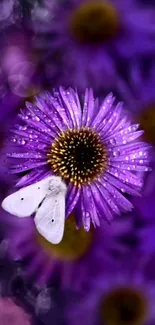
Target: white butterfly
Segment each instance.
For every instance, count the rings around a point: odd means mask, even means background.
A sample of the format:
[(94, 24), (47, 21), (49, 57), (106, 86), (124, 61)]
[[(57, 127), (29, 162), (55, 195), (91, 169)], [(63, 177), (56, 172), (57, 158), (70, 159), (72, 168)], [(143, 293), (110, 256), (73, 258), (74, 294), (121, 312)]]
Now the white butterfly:
[(50, 242), (54, 244), (58, 244), (62, 239), (64, 231), (65, 217), (65, 196), (67, 189), (66, 185), (59, 176), (50, 176), (38, 182), (17, 191), (4, 199), (1, 205), (3, 209), (12, 214), (18, 217), (28, 217), (35, 213), (34, 221), (38, 232)]

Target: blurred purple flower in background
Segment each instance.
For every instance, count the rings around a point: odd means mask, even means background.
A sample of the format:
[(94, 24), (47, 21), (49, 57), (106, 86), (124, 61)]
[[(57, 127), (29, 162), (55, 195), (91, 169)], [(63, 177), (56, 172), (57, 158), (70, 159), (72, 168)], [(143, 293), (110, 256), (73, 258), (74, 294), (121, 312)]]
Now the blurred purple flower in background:
[[(94, 0), (1, 0), (0, 5), (0, 196), (2, 201), (8, 193), (38, 181), (50, 174), (61, 175), (67, 186), (65, 231), (62, 241), (56, 245), (50, 243), (37, 232), (33, 218), (20, 219), (0, 210), (0, 325), (71, 325), (81, 324), (88, 325), (155, 325), (154, 305), (155, 293), (155, 185), (154, 181), (155, 171), (155, 64), (154, 60), (155, 46), (155, 5), (153, 1), (137, 0)], [(106, 97), (109, 92), (113, 92), (119, 100), (118, 105), (111, 93)], [(100, 99), (95, 99), (91, 88)], [(121, 101), (126, 103), (123, 111)], [(69, 87), (66, 91), (63, 87)]]
[(21, 27), (19, 28), (15, 27), (11, 29), (8, 29), (7, 34), (7, 39), (5, 35), (1, 41), (2, 50), (1, 48), (1, 68), (6, 81), (11, 91), (16, 95), (23, 98), (29, 97), (37, 93), (40, 87), (38, 83), (39, 79), (37, 81), (36, 76), (37, 71), (38, 67), (37, 66), (37, 57), (31, 47), (31, 40), (28, 31), (26, 31)]
[(120, 87), (120, 92), (122, 97), (125, 102), (125, 105), (129, 112), (133, 121), (140, 124), (141, 128), (145, 131), (143, 135), (143, 139), (152, 145), (152, 150), (151, 154), (152, 160), (152, 172), (148, 175), (147, 180), (145, 186), (145, 195), (149, 195), (153, 191), (154, 193), (155, 187), (155, 181), (154, 183), (155, 175), (155, 153), (154, 149), (155, 141), (155, 88), (155, 64), (154, 60), (150, 60), (150, 62), (140, 59), (131, 61), (129, 66), (130, 70), (128, 74), (128, 81), (121, 80)]
[(67, 319), (69, 324), (77, 325), (78, 324), (87, 324), (92, 325), (96, 324), (117, 325), (153, 325), (155, 318), (154, 306), (155, 292), (155, 283), (146, 279), (143, 272), (143, 267), (139, 267), (139, 265), (132, 265), (132, 262), (129, 257), (128, 263), (124, 265), (124, 268), (119, 272), (115, 270), (115, 263), (113, 266), (113, 274), (104, 273), (94, 279), (92, 277), (92, 288), (80, 299), (78, 304), (70, 303), (70, 308), (68, 308), (68, 315)]
[[(86, 90), (82, 106), (79, 100), (78, 94), (71, 89), (66, 91), (62, 88), (52, 94), (47, 93), (45, 98), (39, 97), (36, 104), (26, 103), (27, 108), (23, 109), (19, 115), (19, 120), (12, 132), (10, 141), (12, 142), (13, 152), (7, 154), (11, 158), (10, 173), (17, 174), (22, 172), (29, 171), (27, 175), (20, 179), (16, 186), (22, 187), (31, 184), (46, 177), (47, 175), (52, 174), (60, 175), (67, 183), (68, 189), (66, 203), (66, 218), (75, 208), (77, 217), (77, 226), (83, 224), (86, 231), (89, 231), (91, 222), (95, 227), (100, 225), (100, 220), (104, 219), (110, 222), (114, 215), (119, 215), (121, 211), (130, 211), (133, 205), (127, 200), (123, 194), (126, 193), (133, 195), (138, 195), (143, 185), (143, 172), (149, 171), (149, 146), (144, 142), (134, 141), (143, 134), (143, 131), (138, 131), (139, 124), (131, 124), (124, 116), (122, 110), (122, 103), (114, 104), (115, 99), (110, 93), (100, 105), (98, 99), (94, 99), (92, 90)], [(19, 152), (19, 144), (21, 148), (21, 152)]]
[(67, 1), (52, 1), (51, 6), (48, 1), (44, 1), (44, 6), (35, 9), (41, 13), (33, 16), (33, 25), (34, 37), (36, 34), (36, 43), (34, 38), (34, 43), (37, 49), (41, 52), (41, 56), (44, 62), (47, 77), (54, 86), (59, 85), (76, 87), (80, 90), (84, 90), (87, 87), (92, 87), (97, 91), (111, 87), (117, 88), (117, 81), (120, 77), (118, 73), (118, 63), (123, 60), (129, 59), (138, 55), (151, 53), (155, 50), (154, 43), (155, 34), (153, 17), (155, 11), (154, 7), (145, 7), (136, 0), (125, 0), (127, 1), (118, 0), (102, 1), (71, 0)]
[(125, 236), (129, 238), (133, 233), (134, 229), (133, 222), (131, 215), (119, 218), (110, 225), (102, 222), (100, 228), (95, 229), (91, 228), (90, 232), (85, 232), (83, 228), (76, 230), (75, 218), (73, 214), (66, 220), (64, 236), (61, 242), (57, 245), (51, 244), (37, 232), (33, 219), (29, 218), (19, 219), (13, 216), (3, 213), (4, 217), (5, 235), (9, 242), (9, 255), (14, 260), (26, 260), (26, 265), (23, 271), (28, 278), (33, 278), (35, 283), (38, 283), (41, 287), (53, 280), (56, 275), (60, 278), (59, 280), (62, 288), (71, 288), (75, 290), (80, 290), (85, 286), (89, 286), (89, 273), (93, 271), (94, 275), (98, 273), (98, 270), (104, 270), (106, 264), (106, 269), (111, 269), (111, 265), (115, 264), (115, 269), (121, 267), (129, 254), (131, 254), (131, 249), (128, 243), (121, 242), (121, 238), (125, 237)]

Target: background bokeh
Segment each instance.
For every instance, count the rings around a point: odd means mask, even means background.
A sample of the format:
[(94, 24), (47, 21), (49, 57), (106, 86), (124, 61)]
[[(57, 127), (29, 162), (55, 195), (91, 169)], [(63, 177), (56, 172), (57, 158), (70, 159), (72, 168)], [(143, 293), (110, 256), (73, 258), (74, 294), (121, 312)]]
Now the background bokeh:
[(152, 145), (150, 160), (152, 169), (145, 177), (144, 187), (140, 197), (130, 199), (135, 208), (129, 213), (123, 214), (115, 219), (111, 225), (105, 223), (102, 229), (93, 230), (86, 238), (83, 230), (76, 232), (74, 220), (67, 224), (65, 241), (57, 248), (52, 248), (42, 237), (37, 237), (32, 219), (21, 221), (1, 210), (0, 211), (0, 325), (75, 325), (155, 325), (155, 154), (155, 4), (154, 0), (12, 0), (0, 0), (0, 196), (1, 202), (15, 184), (16, 177), (8, 174), (6, 163), (6, 153), (8, 149), (7, 137), (17, 115), (24, 106), (26, 101), (35, 103), (35, 96), (60, 86), (76, 88), (82, 100), (85, 89), (91, 87), (96, 97), (104, 98), (111, 90), (119, 101), (124, 101), (124, 109), (132, 121), (140, 124), (145, 131), (143, 138)]

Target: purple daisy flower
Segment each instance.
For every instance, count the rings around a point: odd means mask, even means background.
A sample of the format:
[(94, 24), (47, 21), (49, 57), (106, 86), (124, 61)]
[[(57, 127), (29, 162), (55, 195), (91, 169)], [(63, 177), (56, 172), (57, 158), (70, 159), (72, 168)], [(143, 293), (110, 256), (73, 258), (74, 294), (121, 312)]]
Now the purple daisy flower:
[(138, 120), (142, 127), (145, 131), (144, 136), (147, 141), (155, 145), (155, 95), (154, 91), (155, 81), (155, 62), (148, 64), (147, 71), (146, 70), (146, 63), (142, 60), (133, 60), (131, 62), (128, 77), (128, 83), (122, 80), (120, 80), (119, 88), (121, 93), (121, 96), (125, 102), (126, 108), (130, 111), (134, 118)]
[(130, 246), (126, 243), (121, 241), (122, 236), (129, 237), (133, 231), (133, 220), (130, 215), (125, 218), (123, 216), (119, 218), (110, 225), (102, 223), (102, 226), (96, 229), (92, 227), (89, 232), (85, 232), (83, 228), (77, 230), (73, 213), (66, 221), (64, 235), (62, 241), (56, 245), (52, 244), (39, 234), (32, 218), (28, 218), (20, 219), (5, 213), (0, 215), (3, 216), (3, 228), (5, 228), (5, 235), (8, 240), (9, 255), (12, 260), (23, 261), (25, 266), (22, 270), (27, 278), (34, 279), (35, 284), (42, 286), (57, 277), (59, 277), (59, 283), (61, 284), (61, 288), (72, 288), (75, 290), (80, 290), (84, 286), (89, 285), (88, 281), (90, 270), (95, 275), (106, 266), (106, 270), (111, 268), (112, 263), (115, 263), (115, 269), (122, 267), (122, 263), (131, 252)]
[[(46, 13), (33, 16), (34, 32), (36, 35), (36, 47), (41, 50), (41, 54), (45, 49), (45, 57), (46, 73), (51, 82), (57, 79), (58, 85), (62, 84), (66, 86), (74, 85), (80, 89), (84, 89), (92, 86), (100, 89), (102, 84), (107, 90), (107, 87), (117, 86), (117, 67), (118, 59), (128, 59), (136, 55), (140, 54), (152, 53), (154, 46), (154, 20), (151, 19), (154, 15), (154, 6), (146, 8), (141, 5), (135, 0), (127, 0), (123, 2), (120, 0), (100, 1), (74, 0), (55, 2), (50, 5), (48, 1), (44, 1), (44, 7), (39, 9)], [(51, 42), (49, 36), (51, 33)]]
[(3, 76), (4, 76), (3, 83), (5, 82), (10, 89), (12, 93), (20, 97), (26, 98), (31, 97), (38, 93), (39, 89), (41, 89), (40, 84), (40, 79), (38, 76), (38, 61), (36, 56), (35, 58), (34, 52), (31, 46), (31, 40), (30, 36), (26, 30), (20, 27), (21, 28), (14, 26), (9, 30), (7, 32), (7, 38), (5, 35), (0, 41), (1, 48), (0, 52), (1, 56), (1, 62), (0, 64)]
[(77, 216), (76, 222), (78, 227), (83, 223), (85, 230), (89, 231), (91, 222), (96, 226), (100, 226), (100, 220), (104, 219), (110, 222), (114, 215), (119, 215), (121, 211), (130, 211), (133, 206), (124, 195), (125, 192), (132, 195), (138, 195), (142, 187), (143, 183), (142, 179), (144, 172), (149, 170), (149, 155), (148, 150), (150, 146), (144, 142), (134, 141), (144, 133), (138, 130), (139, 124), (132, 125), (123, 115), (122, 110), (122, 103), (114, 104), (115, 98), (110, 94), (100, 104), (98, 99), (94, 100), (93, 92), (86, 90), (85, 96), (82, 105), (77, 94), (71, 88), (67, 91), (60, 87), (59, 91), (54, 91), (53, 95), (48, 93), (44, 97), (37, 97), (37, 104), (26, 103), (26, 108), (21, 110), (17, 123), (12, 131), (12, 135), (10, 140), (12, 144), (11, 152), (8, 153), (10, 164), (10, 173), (15, 174), (26, 172), (26, 175), (20, 178), (16, 186), (20, 187), (24, 187), (42, 179), (49, 175), (58, 175), (62, 177), (67, 185), (66, 208), (66, 218), (74, 209)]
[(145, 185), (144, 191), (146, 195), (150, 195), (155, 189), (154, 183), (155, 173), (155, 153), (154, 149), (155, 141), (155, 94), (154, 90), (155, 84), (155, 62), (149, 64), (146, 71), (146, 64), (143, 60), (139, 61), (135, 60), (131, 62), (130, 68), (130, 72), (128, 78), (128, 83), (122, 80), (119, 81), (119, 87), (121, 94), (121, 98), (125, 101), (126, 107), (131, 115), (132, 121), (139, 123), (142, 128), (145, 132), (143, 135), (143, 139), (148, 142), (152, 144), (152, 172), (148, 176)]
[(67, 322), (74, 325), (80, 324), (91, 325), (97, 324), (116, 325), (153, 325), (155, 320), (154, 302), (155, 296), (155, 283), (145, 279), (142, 268), (137, 267), (136, 269), (130, 267), (127, 271), (126, 267), (121, 270), (121, 272), (115, 272), (115, 267), (113, 264), (113, 274), (104, 274), (97, 278), (92, 280), (92, 287), (86, 295), (81, 297), (78, 304), (70, 302), (70, 305), (68, 309)]

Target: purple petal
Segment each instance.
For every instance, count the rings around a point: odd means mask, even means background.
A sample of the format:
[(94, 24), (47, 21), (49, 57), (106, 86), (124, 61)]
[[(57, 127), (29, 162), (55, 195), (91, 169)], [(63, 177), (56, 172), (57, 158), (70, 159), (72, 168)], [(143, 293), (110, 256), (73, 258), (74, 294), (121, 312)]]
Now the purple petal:
[(80, 188), (76, 188), (74, 184), (70, 183), (72, 184), (69, 184), (67, 193), (66, 204), (66, 217), (68, 217), (71, 213), (75, 207), (78, 202), (80, 195), (81, 191)]
[(112, 94), (111, 92), (105, 99), (102, 104), (101, 103), (100, 109), (97, 115), (92, 123), (90, 124), (92, 127), (97, 129), (97, 128), (100, 124), (105, 118), (113, 104), (115, 99)]
[(33, 129), (40, 132), (41, 134), (43, 134), (41, 133), (46, 134), (47, 137), (51, 138), (55, 138), (56, 134), (56, 129), (54, 132), (50, 129), (52, 128), (48, 128), (42, 123), (38, 120), (32, 120), (30, 116), (26, 115), (19, 114), (18, 116), (29, 126)]
[(93, 223), (94, 227), (99, 226), (100, 226), (100, 222), (98, 216), (97, 210), (96, 209), (96, 205), (94, 202), (91, 190), (91, 186), (84, 186), (82, 189), (82, 193), (80, 198), (80, 202), (79, 202), (81, 210), (80, 213), (84, 227), (85, 230), (88, 231), (90, 230), (91, 221)]
[(118, 209), (118, 207), (115, 203), (113, 199), (112, 195), (110, 195), (110, 194), (106, 188), (106, 187), (103, 186), (101, 182), (102, 181), (98, 181), (96, 184), (96, 188), (97, 187), (99, 192), (101, 196), (102, 201), (103, 200), (107, 200), (106, 201), (109, 206), (109, 208), (111, 208), (114, 214), (119, 215), (120, 213), (120, 209)]
[(107, 145), (112, 144), (118, 145), (125, 144), (132, 141), (141, 136), (144, 132), (145, 131), (136, 131), (138, 132), (134, 132), (130, 134), (123, 135), (120, 133), (116, 134), (118, 135), (113, 135), (109, 140), (105, 140), (105, 142)]
[(120, 161), (125, 161), (129, 162), (133, 159), (139, 159), (137, 160), (143, 159), (147, 160), (150, 156), (148, 150), (152, 148), (149, 145), (138, 142), (139, 143), (128, 144), (130, 145), (125, 145), (114, 147), (112, 149), (112, 145), (109, 149), (110, 155), (110, 160), (119, 162)]
[(108, 220), (106, 221), (111, 222), (113, 218), (112, 212), (110, 208), (107, 205), (106, 201), (101, 199), (101, 196), (99, 191), (98, 188), (97, 188), (95, 183), (93, 183), (91, 187), (92, 194), (95, 202), (96, 203), (96, 207), (98, 211), (100, 218), (103, 219)]
[(59, 119), (55, 113), (54, 118), (50, 118), (44, 113), (35, 105), (28, 102), (26, 102), (26, 106), (31, 114), (32, 120), (39, 121), (44, 124), (45, 127), (49, 129), (49, 134), (51, 130), (53, 133), (58, 132), (62, 130), (62, 125)]
[(17, 165), (12, 166), (11, 170), (10, 171), (11, 175), (12, 174), (23, 172), (27, 170), (31, 170), (31, 169), (46, 165), (49, 163), (47, 161), (43, 162), (34, 162), (30, 160), (27, 161), (27, 162)]
[(109, 125), (109, 129), (108, 131), (108, 127), (106, 131), (105, 130), (105, 123), (101, 123), (99, 127), (98, 126), (98, 130), (101, 134), (101, 132), (106, 132), (106, 136), (107, 138), (110, 133), (114, 131), (118, 124), (118, 122), (120, 119), (120, 117), (122, 109), (123, 104), (122, 103), (118, 103), (116, 106), (116, 108), (111, 112), (113, 113), (110, 118), (110, 121), (107, 122), (111, 122), (107, 125)]
[(130, 185), (128, 185), (120, 180), (121, 179), (118, 179), (111, 175), (107, 173), (103, 176), (103, 179), (108, 183), (119, 189), (122, 193), (126, 193), (125, 192), (129, 194), (139, 196), (139, 191), (138, 193), (139, 187), (137, 191), (137, 187), (136, 189)]
[(81, 203), (80, 201), (81, 207), (81, 212), (82, 220), (85, 231), (87, 231), (87, 233), (90, 229), (90, 220), (89, 205), (87, 206), (88, 201), (87, 203), (86, 200), (86, 199), (84, 195), (81, 195)]
[(113, 167), (119, 170), (119, 169), (124, 170), (129, 170), (139, 172), (147, 171), (151, 171), (152, 169), (149, 167), (150, 163), (149, 161), (145, 160), (136, 160), (132, 161), (132, 163), (124, 162), (119, 162), (121, 163), (115, 162), (109, 162), (108, 166)]
[(70, 128), (71, 124), (70, 120), (67, 115), (63, 104), (59, 98), (59, 100), (59, 102), (57, 98), (56, 99), (57, 95), (59, 97), (59, 93), (58, 92), (54, 92), (54, 97), (48, 92), (46, 92), (47, 102), (47, 103), (49, 107), (50, 113), (49, 117), (53, 120), (53, 116), (57, 116), (57, 118), (61, 121), (58, 123), (61, 123), (61, 128), (62, 130), (66, 128)]
[(109, 135), (107, 134), (108, 135), (104, 138), (107, 140), (111, 138), (111, 136), (116, 136), (114, 137), (118, 136), (122, 136), (127, 135), (131, 133), (133, 134), (133, 132), (137, 131), (138, 127), (139, 129), (139, 124), (132, 124), (134, 125), (130, 125), (127, 127), (123, 128), (123, 129), (116, 132), (113, 131), (111, 134), (109, 131)]
[[(124, 185), (123, 183), (121, 188), (119, 185), (121, 185), (112, 181), (114, 180), (110, 178), (112, 177), (106, 177), (106, 176), (99, 182), (102, 184), (103, 188), (106, 188), (108, 192), (112, 195), (113, 199), (116, 203), (118, 207), (120, 207), (121, 210), (126, 211), (131, 211), (133, 209), (133, 205), (120, 193), (120, 189), (122, 191), (123, 188), (123, 194), (126, 191), (128, 193), (130, 192), (126, 190), (126, 186), (124, 191)], [(116, 187), (118, 187), (119, 190), (118, 191)], [(129, 189), (130, 191), (130, 188)]]
[(82, 125), (84, 126), (88, 126), (92, 124), (90, 123), (92, 123), (95, 111), (95, 105), (93, 91), (91, 88), (90, 90), (86, 89), (85, 93), (84, 102), (82, 118)]
[(85, 205), (87, 208), (88, 209), (89, 207), (89, 212), (91, 220), (94, 226), (94, 227), (99, 226), (100, 226), (100, 221), (98, 217), (98, 214), (96, 208), (95, 202), (94, 202), (91, 190), (91, 186), (85, 186), (83, 189), (83, 196), (85, 201)]
[(131, 184), (131, 186), (133, 186), (141, 188), (143, 184), (143, 183), (139, 177), (133, 174), (128, 171), (119, 171), (119, 172), (114, 168), (108, 168), (107, 173), (109, 173), (115, 177), (117, 178), (115, 179), (119, 179), (124, 183)]
[(24, 138), (26, 142), (30, 139), (29, 141), (38, 139), (45, 143), (50, 144), (51, 142), (51, 136), (45, 134), (41, 134), (36, 130), (30, 127), (25, 126), (15, 125), (15, 128), (10, 132), (13, 133), (15, 135), (17, 135), (18, 139)]
[[(63, 103), (65, 106), (66, 111), (73, 128), (77, 126), (75, 112), (73, 112), (72, 107), (69, 100), (68, 99), (70, 95), (70, 92), (66, 92), (61, 86), (60, 89), (59, 89)], [(77, 107), (76, 109), (78, 109)]]
[(75, 123), (77, 128), (81, 127), (82, 111), (80, 102), (78, 96), (77, 92), (73, 91), (73, 89), (71, 88), (69, 88), (69, 92), (67, 92), (67, 95), (69, 103), (70, 103), (70, 107), (72, 107), (72, 109), (74, 116)]
[(17, 158), (32, 159), (47, 159), (46, 155), (38, 152), (33, 152), (19, 153), (13, 152), (15, 153), (8, 153), (7, 156), (13, 158)]
[(16, 187), (24, 187), (32, 184), (33, 183), (34, 183), (46, 178), (47, 177), (53, 175), (53, 172), (51, 171), (46, 171), (48, 170), (41, 168), (43, 169), (38, 170), (38, 167), (37, 170), (33, 170), (28, 173), (28, 174), (24, 176), (17, 182)]

